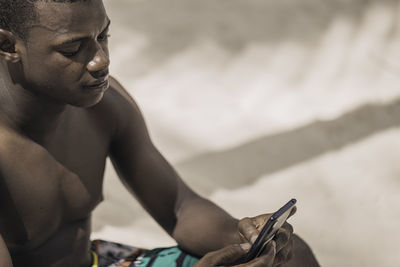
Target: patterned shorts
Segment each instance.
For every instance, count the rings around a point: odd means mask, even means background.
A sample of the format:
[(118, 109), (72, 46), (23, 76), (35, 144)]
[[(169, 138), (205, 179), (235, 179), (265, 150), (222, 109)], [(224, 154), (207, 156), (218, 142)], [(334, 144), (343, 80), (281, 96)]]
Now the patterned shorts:
[(151, 250), (147, 250), (102, 240), (94, 240), (92, 243), (92, 267), (192, 267), (199, 259), (186, 253), (177, 247), (159, 248)]

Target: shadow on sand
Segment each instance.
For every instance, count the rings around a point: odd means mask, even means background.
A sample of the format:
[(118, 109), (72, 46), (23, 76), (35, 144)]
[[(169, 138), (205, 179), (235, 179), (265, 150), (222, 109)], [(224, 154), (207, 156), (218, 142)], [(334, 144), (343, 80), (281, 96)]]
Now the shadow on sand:
[(233, 189), (254, 183), (262, 176), (276, 172), (312, 159), (329, 152), (337, 150), (377, 133), (400, 125), (400, 99), (385, 105), (371, 104), (362, 106), (332, 121), (318, 121), (290, 131), (260, 138), (227, 150), (202, 154), (175, 165), (180, 174), (190, 185), (203, 194), (208, 195), (216, 189), (221, 188)]

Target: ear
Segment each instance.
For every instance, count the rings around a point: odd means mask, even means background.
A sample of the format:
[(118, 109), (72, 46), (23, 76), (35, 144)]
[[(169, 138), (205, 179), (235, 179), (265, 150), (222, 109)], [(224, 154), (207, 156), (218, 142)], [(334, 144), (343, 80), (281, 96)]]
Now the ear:
[(9, 31), (2, 29), (0, 29), (0, 58), (2, 58), (7, 61), (11, 63), (16, 63), (20, 61), (20, 55), (17, 53), (15, 48), (16, 44), (17, 38), (14, 34)]

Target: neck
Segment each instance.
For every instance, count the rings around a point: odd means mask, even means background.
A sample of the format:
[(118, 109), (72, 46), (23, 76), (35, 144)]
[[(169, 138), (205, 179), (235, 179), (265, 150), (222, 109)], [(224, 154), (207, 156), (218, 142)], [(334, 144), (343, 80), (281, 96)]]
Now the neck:
[(66, 108), (65, 104), (56, 103), (47, 97), (39, 95), (20, 85), (13, 76), (13, 72), (12, 67), (4, 62), (0, 62), (0, 120), (9, 126), (35, 139), (42, 139), (55, 130), (61, 115)]

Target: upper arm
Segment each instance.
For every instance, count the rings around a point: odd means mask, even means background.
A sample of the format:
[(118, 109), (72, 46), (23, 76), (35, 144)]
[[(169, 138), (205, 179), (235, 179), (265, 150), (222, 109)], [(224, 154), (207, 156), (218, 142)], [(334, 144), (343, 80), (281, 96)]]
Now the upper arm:
[(176, 215), (185, 201), (196, 196), (182, 181), (174, 170), (155, 147), (150, 138), (143, 118), (139, 109), (134, 101), (124, 89), (115, 80), (111, 80), (111, 90), (115, 90), (115, 104), (118, 108), (117, 115), (117, 128), (110, 147), (110, 157), (121, 179), (134, 194), (145, 208), (170, 234), (173, 232), (176, 222)]
[(8, 251), (7, 247), (1, 235), (0, 236), (0, 267), (12, 267), (12, 263), (11, 258)]

